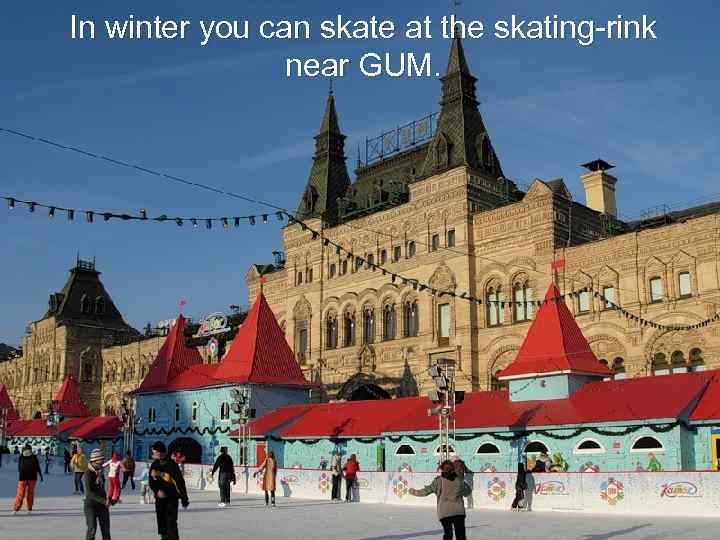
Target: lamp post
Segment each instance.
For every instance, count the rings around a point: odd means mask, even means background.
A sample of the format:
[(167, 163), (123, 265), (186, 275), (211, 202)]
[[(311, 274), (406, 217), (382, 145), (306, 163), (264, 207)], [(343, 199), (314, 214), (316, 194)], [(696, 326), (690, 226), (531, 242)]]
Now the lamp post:
[(48, 402), (48, 411), (46, 417), (46, 423), (49, 432), (53, 440), (53, 451), (57, 456), (58, 444), (58, 429), (61, 418), (59, 411), (60, 400), (52, 400)]
[(464, 401), (464, 391), (455, 391), (455, 361), (451, 359), (442, 359), (428, 369), (428, 373), (432, 379), (436, 389), (430, 392), (428, 396), (435, 406), (427, 411), (429, 416), (437, 415), (439, 424), (440, 453), (443, 461), (450, 459), (450, 432), (455, 432), (455, 416), (456, 406)]

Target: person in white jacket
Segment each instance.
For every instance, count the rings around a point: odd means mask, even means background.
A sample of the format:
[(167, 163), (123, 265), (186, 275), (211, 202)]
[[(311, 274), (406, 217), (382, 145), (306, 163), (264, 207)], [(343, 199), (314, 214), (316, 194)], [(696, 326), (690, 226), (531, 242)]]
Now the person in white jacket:
[(113, 451), (111, 459), (103, 464), (103, 468), (108, 468), (108, 479), (109, 487), (107, 495), (111, 505), (113, 505), (120, 501), (121, 490), (120, 479), (120, 473), (125, 471), (120, 458), (119, 454)]

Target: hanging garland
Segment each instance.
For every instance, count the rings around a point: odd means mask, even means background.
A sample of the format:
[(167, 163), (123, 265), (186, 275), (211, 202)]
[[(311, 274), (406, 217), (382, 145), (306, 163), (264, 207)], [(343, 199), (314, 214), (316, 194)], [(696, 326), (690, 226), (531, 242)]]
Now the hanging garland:
[(232, 429), (229, 427), (223, 428), (219, 427), (215, 428), (210, 428), (206, 427), (202, 428), (195, 427), (185, 428), (179, 428), (175, 427), (170, 429), (160, 428), (147, 428), (142, 431), (135, 429), (134, 434), (139, 436), (152, 435), (163, 435), (167, 436), (176, 433), (184, 434), (195, 433), (199, 435), (214, 435), (218, 433), (229, 433)]

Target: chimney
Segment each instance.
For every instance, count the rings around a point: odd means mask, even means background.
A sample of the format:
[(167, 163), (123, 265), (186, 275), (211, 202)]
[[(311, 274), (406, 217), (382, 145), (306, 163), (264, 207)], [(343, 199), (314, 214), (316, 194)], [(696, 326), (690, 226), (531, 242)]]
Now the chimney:
[(602, 159), (599, 159), (580, 165), (589, 171), (581, 176), (582, 181), (585, 189), (586, 199), (586, 206), (601, 213), (617, 217), (617, 211), (615, 189), (617, 178), (605, 172), (615, 167)]

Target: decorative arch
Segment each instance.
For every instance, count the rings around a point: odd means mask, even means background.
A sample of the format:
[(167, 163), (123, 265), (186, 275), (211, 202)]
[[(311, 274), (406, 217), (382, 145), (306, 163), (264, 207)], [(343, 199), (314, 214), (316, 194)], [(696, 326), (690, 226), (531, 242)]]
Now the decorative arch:
[(517, 355), (521, 344), (512, 345), (507, 345), (498, 349), (492, 354), (488, 363), (487, 385), (490, 390), (499, 390), (506, 389), (508, 385), (507, 381), (500, 381), (498, 377), (499, 372), (511, 364)]
[(350, 401), (365, 400), (392, 399), (389, 393), (379, 385), (374, 375), (363, 373), (358, 373), (350, 378), (343, 384), (338, 393), (338, 399)]

